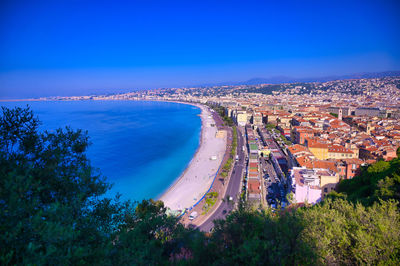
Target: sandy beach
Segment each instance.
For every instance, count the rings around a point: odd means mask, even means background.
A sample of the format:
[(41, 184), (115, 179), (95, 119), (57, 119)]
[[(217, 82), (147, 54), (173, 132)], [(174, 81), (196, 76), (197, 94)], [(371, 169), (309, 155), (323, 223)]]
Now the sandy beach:
[(214, 125), (215, 122), (210, 111), (207, 107), (200, 105), (196, 105), (202, 109), (201, 115), (202, 125), (201, 140), (200, 145), (195, 155), (185, 171), (179, 178), (159, 199), (163, 201), (166, 206), (173, 210), (182, 210), (190, 207), (198, 201), (205, 193), (211, 185), (215, 175), (220, 165), (224, 155), (226, 147), (226, 133), (221, 137), (216, 137), (217, 129)]

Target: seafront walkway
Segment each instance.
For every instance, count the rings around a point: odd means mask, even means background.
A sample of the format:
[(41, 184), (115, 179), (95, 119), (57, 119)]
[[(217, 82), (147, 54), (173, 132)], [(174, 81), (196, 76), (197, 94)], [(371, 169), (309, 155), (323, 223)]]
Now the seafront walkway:
[[(209, 219), (219, 207), (223, 201), (226, 197), (226, 193), (232, 172), (233, 166), (227, 177), (221, 177), (221, 168), (217, 175), (216, 179), (211, 188), (209, 192), (217, 192), (218, 196), (215, 204), (205, 213), (204, 208), (206, 202), (205, 198), (198, 203), (191, 211), (186, 213), (181, 219), (181, 223), (187, 226), (191, 226), (198, 227)], [(213, 112), (213, 117), (215, 121), (218, 130), (225, 130), (227, 133), (227, 139), (226, 150), (221, 165), (224, 165), (230, 157), (230, 153), (232, 145), (233, 139), (232, 128), (230, 127), (224, 126), (223, 122), (220, 116), (215, 112)], [(196, 219), (192, 221), (188, 219), (190, 214), (195, 210), (199, 215)]]
[(198, 228), (203, 231), (208, 232), (214, 227), (213, 221), (219, 219), (225, 219), (228, 214), (235, 208), (239, 202), (241, 189), (243, 185), (243, 176), (245, 168), (245, 152), (243, 149), (244, 141), (243, 130), (238, 126), (237, 135), (237, 148), (236, 153), (238, 156), (238, 161), (234, 165), (230, 176), (229, 181), (226, 185), (226, 190), (224, 200), (232, 196), (232, 200), (225, 200), (220, 202), (219, 206), (216, 206), (212, 213), (210, 213), (205, 221), (199, 224)]
[(202, 200), (204, 196), (209, 190), (216, 178), (216, 174), (222, 163), (226, 149), (227, 136), (224, 131), (219, 131), (215, 125), (216, 123), (212, 117), (213, 112), (204, 106), (198, 105), (202, 110), (200, 115), (202, 121), (201, 142), (194, 156), (186, 169), (182, 174), (159, 199), (163, 201), (165, 205), (172, 210), (177, 211), (190, 210)]

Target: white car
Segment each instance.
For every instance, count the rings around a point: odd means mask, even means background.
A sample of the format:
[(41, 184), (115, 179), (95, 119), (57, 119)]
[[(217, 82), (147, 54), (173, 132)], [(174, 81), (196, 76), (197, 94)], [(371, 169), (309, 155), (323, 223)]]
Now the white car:
[(190, 214), (189, 219), (189, 220), (193, 220), (197, 218), (198, 217), (198, 213), (195, 211), (194, 211)]

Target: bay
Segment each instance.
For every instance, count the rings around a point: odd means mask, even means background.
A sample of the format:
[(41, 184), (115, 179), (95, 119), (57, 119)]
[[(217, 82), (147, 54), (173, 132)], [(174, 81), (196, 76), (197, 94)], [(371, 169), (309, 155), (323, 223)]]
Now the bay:
[(32, 101), (28, 102), (0, 102), (1, 106), (11, 108), (15, 106), (24, 106), (29, 105), (42, 122), (40, 129), (52, 131), (61, 127), (69, 126), (75, 129), (87, 130), (92, 144), (88, 150), (88, 156), (93, 167), (99, 168), (101, 172), (113, 186), (106, 196), (113, 196), (118, 192), (122, 194), (122, 199), (139, 200), (159, 197), (180, 175), (185, 169), (194, 155), (199, 145), (201, 129), (200, 109), (194, 106), (183, 104), (167, 102), (137, 101)]

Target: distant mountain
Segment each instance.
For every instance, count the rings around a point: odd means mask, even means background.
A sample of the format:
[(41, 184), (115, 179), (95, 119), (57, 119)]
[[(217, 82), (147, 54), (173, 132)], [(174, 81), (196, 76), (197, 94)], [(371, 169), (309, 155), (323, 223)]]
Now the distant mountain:
[(324, 82), (336, 80), (352, 79), (375, 78), (380, 78), (394, 76), (400, 76), (400, 71), (387, 71), (383, 72), (376, 72), (360, 73), (345, 75), (330, 76), (322, 77), (297, 78), (283, 76), (277, 76), (269, 78), (255, 78), (242, 82), (237, 83), (231, 85), (245, 85), (268, 84), (290, 83), (301, 82)]
[(285, 76), (276, 76), (268, 78), (261, 78), (259, 77), (250, 79), (250, 80), (239, 82), (233, 82), (215, 83), (203, 84), (199, 87), (217, 86), (232, 85), (246, 85), (269, 84), (293, 83), (300, 82), (324, 82), (337, 80), (352, 79), (375, 78), (379, 78), (395, 76), (400, 76), (400, 71), (387, 71), (383, 72), (368, 72), (352, 74), (344, 75), (336, 75), (320, 77), (297, 78)]

